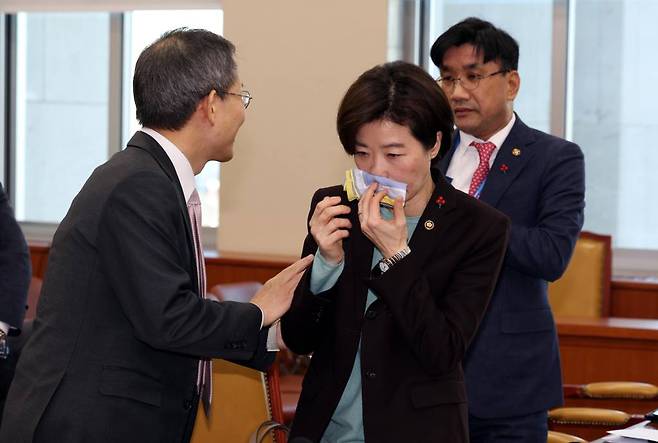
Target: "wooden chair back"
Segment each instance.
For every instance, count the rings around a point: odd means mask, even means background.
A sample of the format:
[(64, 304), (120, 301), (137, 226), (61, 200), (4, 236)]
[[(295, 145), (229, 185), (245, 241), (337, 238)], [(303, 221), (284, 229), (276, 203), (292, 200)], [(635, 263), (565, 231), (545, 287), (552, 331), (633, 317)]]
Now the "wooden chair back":
[(562, 277), (549, 285), (548, 291), (550, 304), (555, 316), (560, 317), (580, 317), (595, 318), (608, 317), (610, 312), (611, 262), (611, 237), (607, 235), (601, 235), (583, 231), (577, 241), (571, 261)]
[[(262, 423), (271, 420), (283, 424), (283, 415), (279, 381), (279, 370), (276, 362), (266, 373), (243, 367), (225, 360), (215, 359), (213, 363), (213, 388), (211, 414), (208, 418), (200, 403), (191, 443), (249, 443), (250, 439)], [(242, 282), (216, 285), (209, 291), (220, 301), (248, 302), (263, 285), (258, 282)], [(273, 437), (267, 437), (263, 442), (270, 443), (286, 443), (286, 434), (281, 431), (275, 431)]]
[[(266, 373), (243, 367), (224, 360), (214, 359), (213, 364), (213, 387), (211, 413), (207, 418), (200, 401), (191, 443), (249, 443), (252, 436), (262, 423), (271, 420), (282, 422), (276, 365)], [(284, 432), (276, 432), (274, 438), (268, 436), (263, 442), (270, 443), (286, 443)]]

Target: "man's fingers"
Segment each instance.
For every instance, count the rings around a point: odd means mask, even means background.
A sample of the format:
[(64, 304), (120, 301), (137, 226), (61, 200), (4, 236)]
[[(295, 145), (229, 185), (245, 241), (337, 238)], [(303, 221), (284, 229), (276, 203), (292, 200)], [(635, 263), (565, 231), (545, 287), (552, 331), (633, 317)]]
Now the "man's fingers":
[(294, 290), (297, 286), (299, 283), (299, 282), (304, 274), (302, 273), (298, 273), (294, 275), (290, 282), (291, 284), (291, 290)]
[(291, 293), (295, 288), (304, 274), (304, 271), (313, 263), (314, 255), (310, 254), (294, 263), (286, 268), (277, 275), (282, 277), (280, 283), (286, 293)]
[(307, 268), (312, 264), (314, 258), (314, 254), (309, 254), (290, 265), (278, 274), (281, 275), (285, 275), (289, 278), (297, 274), (302, 274), (305, 270)]

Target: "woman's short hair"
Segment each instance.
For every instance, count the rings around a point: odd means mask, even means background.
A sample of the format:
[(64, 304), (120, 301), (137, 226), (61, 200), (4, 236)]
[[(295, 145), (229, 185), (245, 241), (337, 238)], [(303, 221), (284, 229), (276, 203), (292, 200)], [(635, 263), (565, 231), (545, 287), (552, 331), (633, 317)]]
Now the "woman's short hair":
[(450, 149), (454, 126), (453, 115), (448, 100), (440, 87), (430, 75), (418, 66), (401, 61), (397, 61), (376, 66), (362, 74), (349, 88), (342, 100), (337, 115), (337, 131), (343, 147), (348, 154), (355, 155), (356, 135), (362, 126), (374, 121), (385, 120), (408, 127), (415, 138), (428, 150), (435, 146), (437, 131), (442, 133), (440, 152), (433, 162), (444, 155)]

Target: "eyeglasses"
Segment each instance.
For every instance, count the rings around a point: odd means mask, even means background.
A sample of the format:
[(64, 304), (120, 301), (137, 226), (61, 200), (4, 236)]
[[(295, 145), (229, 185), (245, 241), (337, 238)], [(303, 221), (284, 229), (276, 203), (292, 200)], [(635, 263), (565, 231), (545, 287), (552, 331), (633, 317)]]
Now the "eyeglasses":
[(472, 91), (478, 87), (481, 80), (487, 78), (500, 74), (506, 74), (512, 70), (504, 69), (492, 73), (484, 75), (473, 73), (469, 73), (462, 77), (458, 77), (446, 76), (438, 78), (437, 82), (444, 90), (451, 91), (455, 89), (457, 82), (460, 82), (462, 87), (466, 90)]
[(250, 92), (246, 90), (243, 90), (239, 92), (241, 93), (234, 93), (227, 91), (221, 91), (229, 95), (232, 95), (240, 97), (244, 108), (247, 109), (250, 103), (253, 98), (250, 93)]

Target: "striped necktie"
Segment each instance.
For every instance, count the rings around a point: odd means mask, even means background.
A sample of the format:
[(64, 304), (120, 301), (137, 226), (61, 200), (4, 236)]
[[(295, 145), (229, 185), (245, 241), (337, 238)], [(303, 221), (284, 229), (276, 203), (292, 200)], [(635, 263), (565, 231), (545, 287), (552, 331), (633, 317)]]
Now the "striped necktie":
[[(206, 294), (206, 277), (205, 262), (203, 254), (203, 249), (201, 241), (201, 203), (196, 188), (191, 195), (187, 203), (194, 239), (194, 246), (197, 269), (197, 286), (199, 289), (199, 296), (205, 298)], [(212, 359), (204, 358), (199, 361), (199, 367), (197, 380), (197, 384), (206, 415), (209, 416), (212, 397)]]

